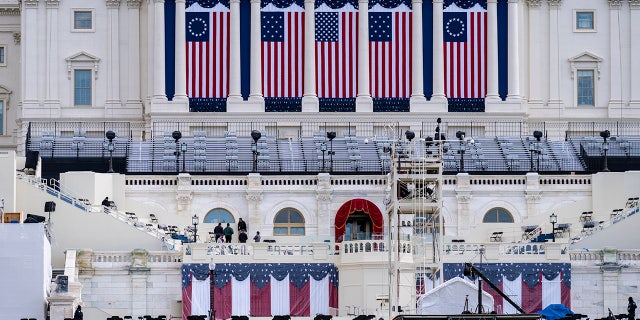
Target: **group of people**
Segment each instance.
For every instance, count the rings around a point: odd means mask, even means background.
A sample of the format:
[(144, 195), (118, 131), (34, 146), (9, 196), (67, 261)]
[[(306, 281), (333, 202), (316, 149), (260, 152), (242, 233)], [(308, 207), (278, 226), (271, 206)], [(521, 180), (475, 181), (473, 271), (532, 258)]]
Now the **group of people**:
[[(230, 223), (227, 223), (226, 227), (222, 228), (222, 223), (218, 223), (218, 224), (214, 229), (215, 243), (231, 243), (234, 232), (233, 228), (231, 228)], [(241, 243), (246, 243), (248, 239), (246, 222), (240, 217), (237, 225), (238, 229), (238, 241)], [(259, 230), (257, 232), (253, 239), (256, 242), (260, 242), (261, 238)]]

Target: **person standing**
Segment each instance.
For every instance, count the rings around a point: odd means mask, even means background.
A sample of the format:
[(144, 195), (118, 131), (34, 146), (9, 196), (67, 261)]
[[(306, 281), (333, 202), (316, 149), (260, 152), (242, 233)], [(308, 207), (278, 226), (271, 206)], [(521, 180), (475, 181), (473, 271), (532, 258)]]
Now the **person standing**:
[(628, 309), (627, 307), (628, 315), (628, 320), (634, 320), (635, 318), (635, 313), (637, 306), (632, 297), (629, 297), (628, 300)]
[(239, 218), (238, 226), (238, 230), (239, 232), (241, 231), (245, 231), (246, 233), (247, 229), (246, 222), (241, 218)]
[(246, 243), (247, 239), (248, 241), (248, 236), (244, 230), (242, 230), (239, 232), (239, 236), (238, 236), (240, 244), (241, 243)]
[(218, 238), (219, 239), (223, 237), (223, 228), (221, 224), (222, 223), (218, 223), (218, 225), (214, 228), (215, 242), (218, 242)]
[(225, 227), (223, 231), (225, 238), (225, 242), (227, 243), (231, 243), (232, 236), (234, 233), (233, 229), (230, 227), (230, 223), (227, 223), (226, 229)]
[(83, 313), (79, 304), (74, 314), (73, 320), (83, 320)]
[(255, 242), (260, 242), (261, 238), (260, 233), (261, 232), (257, 231), (255, 237), (254, 235), (253, 239)]

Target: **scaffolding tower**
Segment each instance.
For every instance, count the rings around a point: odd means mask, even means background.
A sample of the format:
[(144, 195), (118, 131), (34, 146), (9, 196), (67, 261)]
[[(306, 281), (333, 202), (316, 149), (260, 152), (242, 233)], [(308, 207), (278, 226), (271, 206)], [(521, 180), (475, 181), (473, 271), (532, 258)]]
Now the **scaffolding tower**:
[(442, 159), (444, 141), (437, 141), (421, 139), (414, 139), (409, 131), (405, 135), (407, 139), (397, 141), (393, 146), (389, 179), (390, 196), (386, 210), (389, 220), (388, 226), (389, 244), (389, 320), (399, 314), (415, 313), (417, 300), (424, 292), (425, 282), (441, 279), (442, 261), (442, 240), (444, 222), (440, 214), (442, 209), (443, 157)]

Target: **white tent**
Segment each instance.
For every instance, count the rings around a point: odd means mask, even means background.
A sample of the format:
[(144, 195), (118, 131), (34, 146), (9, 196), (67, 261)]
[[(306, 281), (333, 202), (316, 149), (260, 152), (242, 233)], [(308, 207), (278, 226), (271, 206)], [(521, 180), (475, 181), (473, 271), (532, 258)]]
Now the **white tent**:
[[(469, 311), (475, 313), (478, 303), (477, 285), (467, 280), (457, 277), (449, 280), (427, 292), (418, 299), (418, 305), (417, 310), (418, 314), (461, 314), (465, 309), (465, 299), (468, 295), (468, 303)], [(494, 302), (493, 297), (483, 290), (482, 295), (482, 304), (485, 312), (489, 312), (493, 310)]]

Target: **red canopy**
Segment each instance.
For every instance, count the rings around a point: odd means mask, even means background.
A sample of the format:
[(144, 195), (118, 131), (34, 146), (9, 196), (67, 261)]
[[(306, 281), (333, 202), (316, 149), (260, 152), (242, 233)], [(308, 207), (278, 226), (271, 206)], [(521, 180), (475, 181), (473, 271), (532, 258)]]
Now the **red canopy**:
[(369, 201), (364, 199), (352, 199), (341, 206), (336, 215), (335, 222), (335, 242), (342, 242), (342, 239), (345, 232), (346, 223), (349, 215), (357, 211), (361, 211), (369, 215), (372, 222), (372, 232), (375, 234), (382, 234), (383, 232), (384, 219), (380, 211), (376, 205)]

